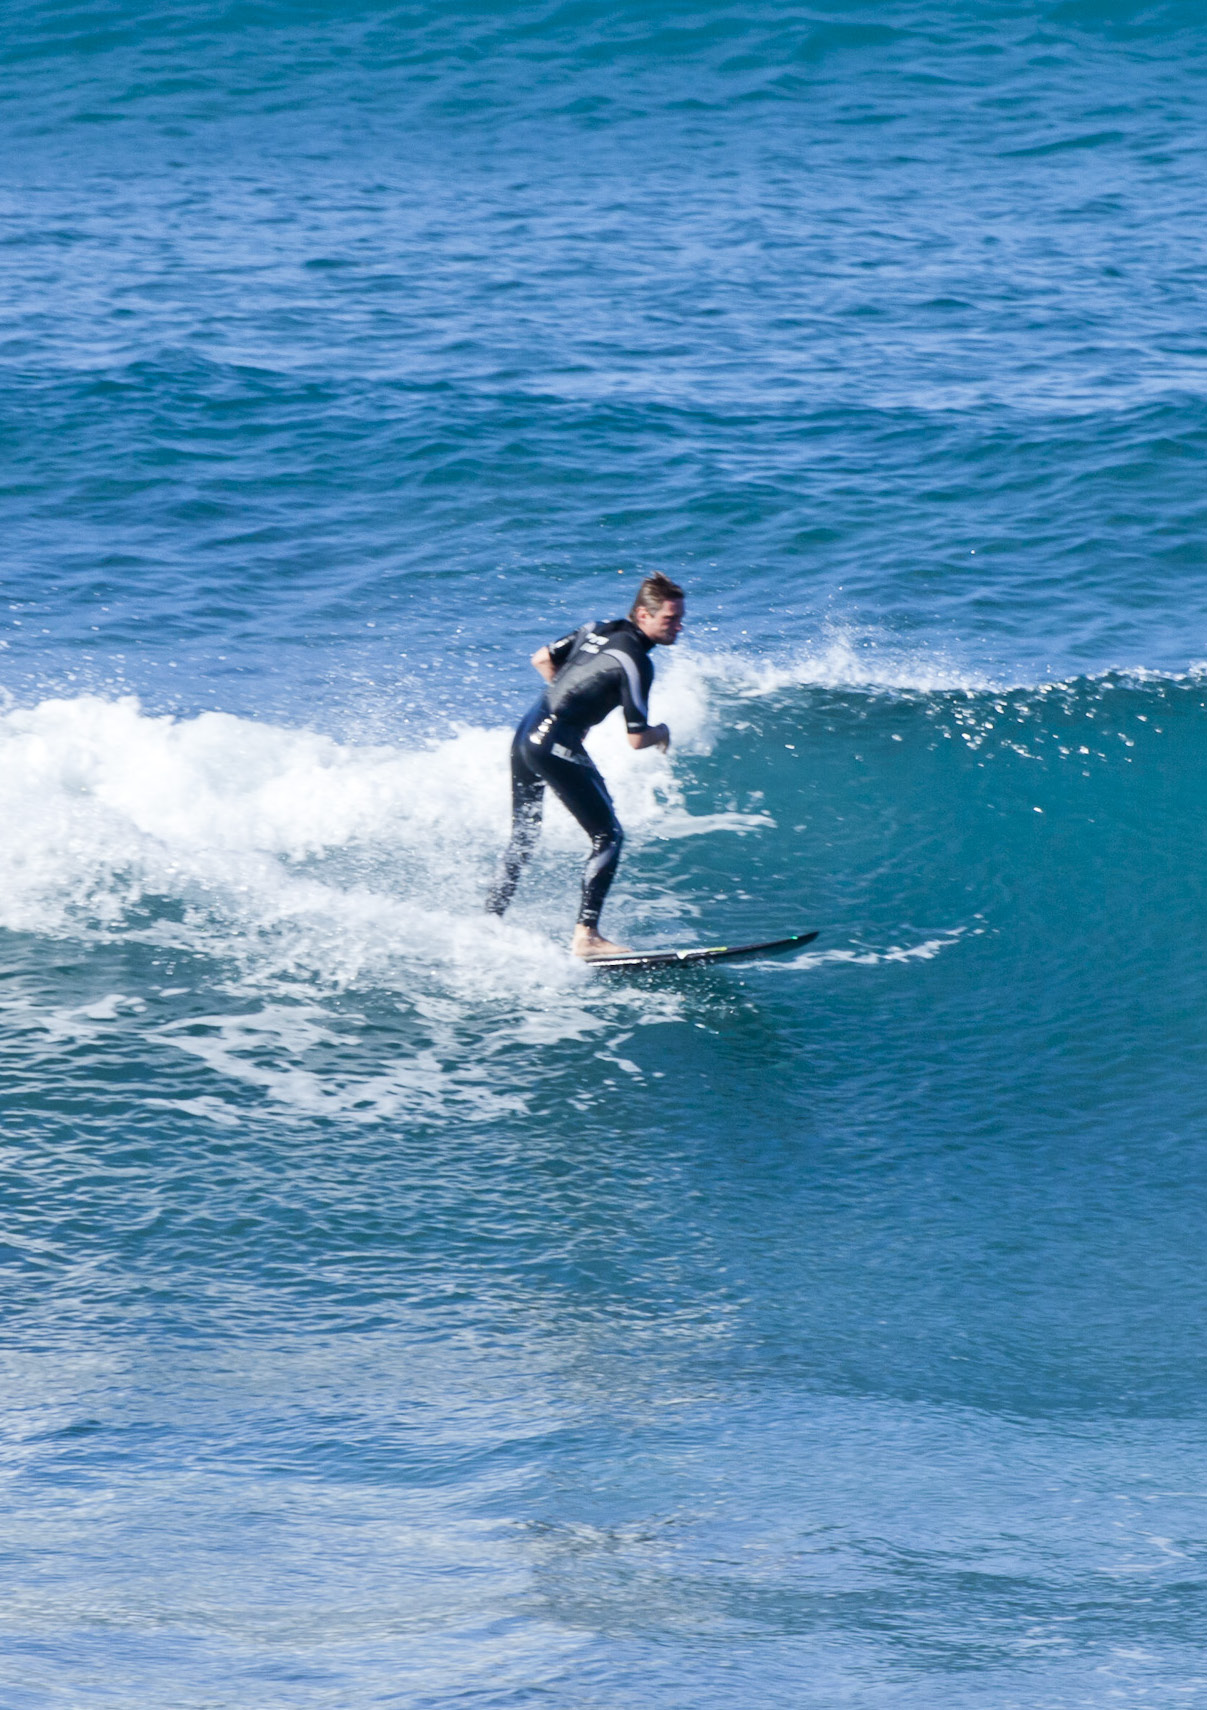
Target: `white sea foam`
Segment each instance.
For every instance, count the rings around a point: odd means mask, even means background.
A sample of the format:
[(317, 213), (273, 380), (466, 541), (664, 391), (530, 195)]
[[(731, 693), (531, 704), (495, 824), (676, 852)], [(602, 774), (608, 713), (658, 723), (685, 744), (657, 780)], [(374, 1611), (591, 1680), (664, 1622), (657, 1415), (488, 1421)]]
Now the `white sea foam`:
[(773, 658), (757, 657), (733, 648), (710, 650), (688, 644), (660, 669), (665, 693), (689, 713), (689, 752), (708, 748), (724, 719), (723, 700), (760, 700), (807, 688), (907, 696), (995, 696), (1018, 693), (1038, 695), (1128, 687), (1196, 686), (1207, 676), (1207, 661), (1192, 661), (1184, 671), (1126, 663), (1064, 678), (997, 674), (971, 666), (932, 647), (907, 648), (894, 638), (826, 628), (817, 641)]
[(932, 650), (908, 650), (893, 642), (832, 629), (825, 631), (817, 642), (775, 659), (754, 658), (733, 650), (711, 652), (689, 648), (674, 658), (666, 674), (673, 694), (694, 694), (706, 711), (709, 732), (715, 718), (708, 690), (715, 686), (739, 698), (758, 699), (796, 688), (852, 689), (916, 694), (993, 691), (1001, 687), (994, 679)]
[(412, 1118), (489, 1120), (525, 1112), (524, 1096), (489, 1077), (489, 1039), (473, 1054), (450, 1052), (448, 1040), (430, 1036), (406, 1053), (393, 1052), (375, 1073), (333, 1071), (327, 1063), (311, 1067), (322, 1047), (340, 1043), (323, 1008), (266, 1003), (251, 1013), (195, 1015), (155, 1030), (151, 1037), (199, 1059), (222, 1078), (310, 1115), (352, 1115), (368, 1121), (405, 1114)]
[[(200, 1060), (236, 1097), (204, 1107), (220, 1123), (264, 1105), (356, 1120), (493, 1118), (525, 1107), (512, 1075), (494, 1073), (497, 1052), (591, 1036), (612, 1023), (624, 993), (603, 987), (565, 951), (583, 835), (559, 809), (549, 812), (548, 842), (555, 854), (530, 886), (537, 902), (502, 924), (483, 915), (483, 896), (508, 823), (507, 730), (464, 729), (430, 748), (346, 744), (317, 733), (215, 714), (186, 719), (147, 715), (134, 700), (83, 698), (9, 710), (0, 717), (0, 927), (75, 941), (138, 940), (165, 971), (135, 999), (116, 993), (75, 1006), (24, 997), (4, 1006), (7, 1027), (76, 1041), (135, 1031), (154, 1048)], [(668, 762), (625, 747), (607, 760), (629, 823), (651, 831), (685, 817)], [(345, 1049), (358, 1024), (345, 999), (353, 990), (369, 991), (396, 1016), (390, 1049), (377, 1061)], [(644, 1020), (678, 1013), (673, 993), (636, 996)]]
[(844, 964), (862, 967), (874, 967), (890, 963), (905, 963), (917, 960), (931, 960), (958, 942), (965, 933), (964, 927), (957, 927), (942, 935), (910, 946), (890, 946), (882, 950), (847, 948), (803, 952), (795, 957), (768, 964), (779, 969), (810, 969), (830, 964)]
[[(9, 710), (0, 716), (0, 926), (54, 936), (133, 934), (158, 944), (233, 958), (245, 975), (291, 968), (341, 983), (382, 976), (402, 957), (436, 964), (484, 994), (514, 990), (518, 961), (526, 984), (572, 985), (584, 977), (547, 933), (484, 921), (481, 899), (508, 827), (508, 730), (466, 727), (427, 747), (346, 744), (310, 730), (281, 728), (214, 712), (189, 719), (147, 715), (135, 700), (82, 697)], [(741, 829), (764, 822), (759, 815), (714, 813), (696, 821), (686, 811), (671, 757), (632, 751), (621, 728), (608, 725), (592, 737), (627, 829), (635, 839)], [(708, 710), (699, 682), (689, 677), (665, 697), (684, 738), (704, 741)], [(543, 847), (575, 870), (583, 849), (582, 833), (556, 802), (549, 802)], [(555, 926), (559, 943), (569, 927), (565, 896)], [(542, 896), (535, 875), (528, 896)]]

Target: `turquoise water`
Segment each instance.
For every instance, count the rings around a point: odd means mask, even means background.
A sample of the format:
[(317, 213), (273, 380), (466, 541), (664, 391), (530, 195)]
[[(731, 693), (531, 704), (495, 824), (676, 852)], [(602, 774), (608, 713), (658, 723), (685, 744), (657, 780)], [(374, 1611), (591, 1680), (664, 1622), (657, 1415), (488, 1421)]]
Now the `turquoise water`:
[[(1207, 356), (1202, 224), (1207, 26), (1192, 4), (1005, 4), (123, 5), (8, 7), (0, 40), (0, 493), (0, 1003), (4, 1710), (346, 1710), (352, 1706), (700, 1710), (738, 1705), (1006, 1710), (1194, 1704), (1206, 1700), (1205, 1625), (1203, 830), (1207, 799)], [(592, 739), (629, 836), (604, 926), (643, 945), (821, 932), (804, 954), (692, 975), (601, 979), (567, 956), (583, 839), (559, 812), (503, 927), (481, 905), (506, 828), (508, 735), (534, 692), (528, 653), (584, 618), (616, 616), (655, 567), (689, 588), (685, 641), (661, 655), (652, 714), (673, 728), (670, 755), (635, 754), (609, 725)]]

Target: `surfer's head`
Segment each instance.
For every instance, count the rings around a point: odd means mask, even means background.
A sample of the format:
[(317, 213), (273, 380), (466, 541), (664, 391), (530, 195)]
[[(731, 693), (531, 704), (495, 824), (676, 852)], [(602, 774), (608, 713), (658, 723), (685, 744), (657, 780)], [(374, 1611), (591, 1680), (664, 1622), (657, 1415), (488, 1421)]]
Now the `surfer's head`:
[(662, 573), (655, 573), (642, 581), (630, 612), (630, 619), (650, 644), (673, 645), (683, 626), (685, 598), (683, 589)]

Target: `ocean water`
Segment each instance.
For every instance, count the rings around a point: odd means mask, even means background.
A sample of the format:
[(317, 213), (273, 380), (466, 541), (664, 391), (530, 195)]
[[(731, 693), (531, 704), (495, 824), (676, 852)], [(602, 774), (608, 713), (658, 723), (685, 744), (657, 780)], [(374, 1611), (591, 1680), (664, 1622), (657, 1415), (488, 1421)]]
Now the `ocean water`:
[[(1207, 531), (1207, 15), (1190, 0), (624, 0), (46, 2), (5, 8), (0, 36), (0, 1082), (1, 1704), (4, 1710), (520, 1710), (1059, 1709), (1207, 1704), (1206, 1041)], [(659, 654), (653, 713), (673, 728), (670, 754), (634, 754), (609, 724), (592, 739), (629, 835), (604, 927), (629, 943), (701, 943), (818, 928), (807, 953), (689, 975), (604, 978), (567, 955), (584, 840), (560, 809), (503, 925), (481, 909), (506, 828), (508, 735), (535, 692), (529, 652), (582, 619), (618, 615), (655, 567), (689, 589), (684, 642)]]

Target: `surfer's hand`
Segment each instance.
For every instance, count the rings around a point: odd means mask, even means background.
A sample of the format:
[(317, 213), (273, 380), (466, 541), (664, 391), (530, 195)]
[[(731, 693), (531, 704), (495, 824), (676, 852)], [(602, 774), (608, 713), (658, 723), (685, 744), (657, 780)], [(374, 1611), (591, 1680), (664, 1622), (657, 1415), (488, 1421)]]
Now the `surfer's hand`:
[(651, 734), (654, 738), (656, 746), (661, 753), (666, 753), (670, 744), (670, 733), (667, 724), (662, 724), (653, 728)]

